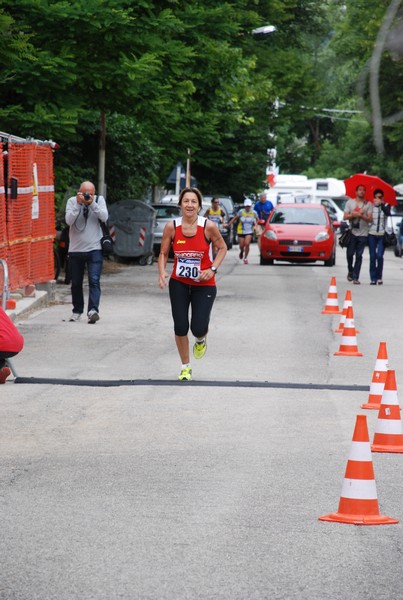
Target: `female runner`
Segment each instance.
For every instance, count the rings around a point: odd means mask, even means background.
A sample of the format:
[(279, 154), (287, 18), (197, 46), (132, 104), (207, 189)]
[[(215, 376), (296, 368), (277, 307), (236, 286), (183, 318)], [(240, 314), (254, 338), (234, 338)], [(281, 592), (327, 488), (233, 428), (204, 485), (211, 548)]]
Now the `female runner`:
[[(174, 324), (175, 340), (182, 365), (179, 380), (192, 380), (192, 372), (190, 360), (188, 332), (189, 328), (189, 307), (191, 307), (190, 329), (196, 339), (193, 348), (193, 354), (196, 359), (203, 358), (207, 348), (206, 341), (211, 311), (216, 295), (215, 275), (227, 252), (227, 248), (216, 224), (198, 214), (202, 206), (202, 194), (197, 188), (184, 188), (180, 193), (178, 203), (182, 210), (182, 216), (166, 224), (163, 234), (158, 262), (159, 278), (159, 286), (162, 290), (168, 285)], [(171, 246), (174, 253), (173, 270), (168, 283), (167, 262)], [(212, 246), (218, 249), (216, 256), (212, 260)]]

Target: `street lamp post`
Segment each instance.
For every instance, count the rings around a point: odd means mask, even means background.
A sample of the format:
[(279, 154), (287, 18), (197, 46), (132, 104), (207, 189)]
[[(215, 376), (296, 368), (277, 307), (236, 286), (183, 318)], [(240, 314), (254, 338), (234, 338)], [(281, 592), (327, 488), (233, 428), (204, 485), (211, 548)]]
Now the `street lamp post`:
[[(276, 138), (275, 133), (268, 133), (269, 137), (274, 144), (274, 147), (267, 149), (268, 163), (266, 170), (266, 180), (270, 187), (274, 186), (275, 177), (278, 173), (278, 168), (276, 164), (277, 150), (275, 146)], [(274, 25), (266, 25), (258, 28), (253, 29), (251, 33), (256, 36), (260, 36), (270, 34), (278, 30)], [(278, 113), (279, 102), (277, 98), (274, 104), (275, 114), (277, 117)]]

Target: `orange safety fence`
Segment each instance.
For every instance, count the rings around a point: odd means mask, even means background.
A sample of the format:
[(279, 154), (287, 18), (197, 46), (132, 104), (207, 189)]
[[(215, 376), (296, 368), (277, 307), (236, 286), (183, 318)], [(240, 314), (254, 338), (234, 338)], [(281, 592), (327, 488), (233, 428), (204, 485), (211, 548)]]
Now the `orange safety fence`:
[(35, 147), (34, 158), (34, 165), (36, 165), (38, 186), (38, 214), (36, 219), (32, 218), (31, 241), (31, 245), (30, 278), (33, 283), (37, 283), (47, 281), (54, 278), (54, 241), (56, 233), (55, 226), (54, 179), (53, 178), (53, 151), (49, 146), (39, 145)]
[[(7, 259), (7, 240), (6, 217), (6, 208), (5, 183), (4, 177), (3, 152), (3, 145), (0, 141), (0, 154), (1, 158), (0, 163), (0, 258)], [(0, 295), (4, 288), (4, 273), (3, 268), (0, 267)]]
[[(3, 160), (0, 160), (0, 258), (5, 258), (4, 254), (6, 250), (7, 242), (6, 217), (6, 205), (5, 192), (4, 171)], [(3, 156), (3, 145), (0, 141), (0, 155)]]
[[(0, 258), (7, 260), (9, 276), (9, 287), (11, 291), (33, 284), (45, 282), (54, 279), (54, 259), (53, 246), (55, 235), (55, 218), (53, 164), (53, 151), (49, 145), (36, 143), (8, 141), (7, 180), (9, 184), (6, 199), (0, 195), (1, 208), (0, 213), (1, 222), (6, 224), (6, 241), (2, 240), (4, 226), (0, 230)], [(11, 182), (13, 177), (17, 180), (17, 198), (11, 198)]]

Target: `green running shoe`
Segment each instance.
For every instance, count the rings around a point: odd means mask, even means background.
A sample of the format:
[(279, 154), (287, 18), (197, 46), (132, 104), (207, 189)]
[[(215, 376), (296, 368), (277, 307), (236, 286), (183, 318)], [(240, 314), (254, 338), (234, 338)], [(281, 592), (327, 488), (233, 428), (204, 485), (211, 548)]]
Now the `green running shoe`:
[(191, 381), (192, 379), (192, 370), (190, 366), (182, 369), (179, 375), (178, 379), (182, 381)]
[(205, 355), (207, 348), (206, 342), (205, 338), (202, 342), (198, 342), (196, 341), (193, 347), (193, 354), (196, 359), (200, 359)]

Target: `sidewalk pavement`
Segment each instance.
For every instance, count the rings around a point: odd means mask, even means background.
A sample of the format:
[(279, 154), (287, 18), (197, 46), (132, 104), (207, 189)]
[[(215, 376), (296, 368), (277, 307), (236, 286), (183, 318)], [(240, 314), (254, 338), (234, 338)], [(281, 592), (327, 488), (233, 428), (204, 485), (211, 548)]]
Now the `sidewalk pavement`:
[[(5, 309), (7, 314), (14, 322), (18, 318), (27, 316), (33, 311), (48, 307), (52, 303), (62, 301), (66, 295), (70, 295), (70, 284), (63, 283), (64, 277), (64, 271), (58, 281), (53, 280), (35, 285), (32, 294), (24, 295), (22, 291), (12, 293), (10, 298), (16, 301), (16, 308)], [(112, 260), (112, 261), (105, 260), (103, 268), (103, 277), (109, 274), (117, 272), (121, 267), (121, 265)], [(84, 285), (86, 285), (86, 279)]]

